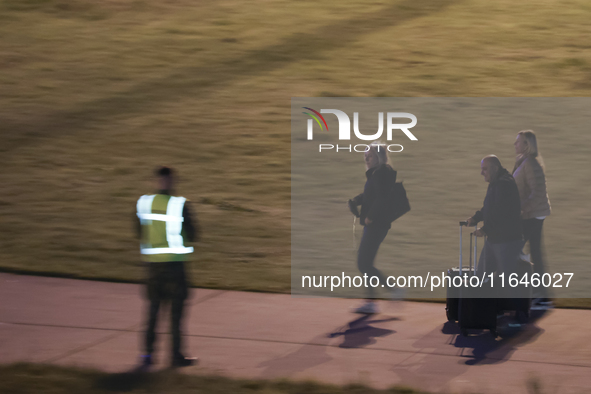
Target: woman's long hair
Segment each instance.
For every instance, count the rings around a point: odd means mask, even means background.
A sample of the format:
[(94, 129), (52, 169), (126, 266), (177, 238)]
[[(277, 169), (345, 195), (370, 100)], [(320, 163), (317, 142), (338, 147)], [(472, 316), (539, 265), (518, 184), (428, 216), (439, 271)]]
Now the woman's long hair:
[(375, 140), (377, 141), (373, 141), (369, 146), (371, 150), (372, 148), (376, 153), (378, 157), (379, 164), (389, 164), (389, 157), (387, 147), (387, 145), (378, 140)]
[(518, 136), (522, 135), (526, 144), (526, 149), (524, 153), (519, 154), (516, 158), (516, 168), (527, 158), (531, 158), (537, 160), (543, 170), (544, 166), (543, 160), (539, 152), (536, 135), (533, 130), (523, 130), (518, 132)]

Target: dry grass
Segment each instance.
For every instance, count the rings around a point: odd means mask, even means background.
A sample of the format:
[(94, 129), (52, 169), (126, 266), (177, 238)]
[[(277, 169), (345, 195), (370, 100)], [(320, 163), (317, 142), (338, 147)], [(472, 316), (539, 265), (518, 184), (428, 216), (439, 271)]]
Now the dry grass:
[(0, 392), (14, 394), (29, 393), (76, 394), (95, 394), (121, 392), (136, 394), (145, 393), (155, 394), (160, 393), (174, 393), (178, 394), (193, 393), (224, 393), (247, 394), (259, 393), (270, 394), (388, 394), (417, 394), (421, 392), (408, 388), (393, 388), (385, 390), (373, 389), (362, 384), (353, 384), (342, 387), (314, 382), (271, 381), (236, 379), (214, 376), (198, 376), (179, 373), (171, 370), (148, 373), (133, 372), (110, 374), (87, 369), (69, 368), (45, 365), (23, 364), (0, 366)]
[[(0, 268), (5, 269), (114, 280), (139, 281), (142, 277), (132, 223), (136, 197), (153, 189), (148, 179), (154, 165), (165, 163), (177, 168), (182, 178), (178, 192), (192, 200), (205, 235), (190, 269), (194, 286), (267, 291), (290, 291), (290, 97), (327, 96), (589, 96), (591, 89), (590, 3), (567, 0), (521, 2), (472, 0), (324, 1), (175, 1), (0, 0), (0, 150), (2, 193), (0, 197)], [(581, 216), (589, 216), (583, 201), (573, 201), (581, 206)]]

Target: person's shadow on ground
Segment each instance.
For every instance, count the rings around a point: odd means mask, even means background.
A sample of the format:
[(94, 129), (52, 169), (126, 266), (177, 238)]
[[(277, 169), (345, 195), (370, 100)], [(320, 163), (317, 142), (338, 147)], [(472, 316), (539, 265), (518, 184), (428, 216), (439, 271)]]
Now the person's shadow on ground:
[(372, 320), (369, 315), (365, 315), (348, 323), (334, 331), (328, 334), (323, 334), (317, 337), (310, 343), (305, 345), (290, 353), (280, 357), (260, 363), (258, 367), (265, 368), (260, 375), (265, 378), (274, 378), (282, 376), (290, 376), (294, 374), (318, 366), (333, 359), (327, 353), (328, 346), (333, 346), (329, 343), (335, 338), (344, 337), (343, 342), (337, 347), (346, 348), (360, 348), (377, 342), (375, 338), (387, 336), (396, 331), (373, 327), (372, 324), (377, 324), (397, 320), (399, 318), (390, 318), (378, 320)]
[[(471, 366), (501, 363), (508, 361), (513, 353), (522, 345), (535, 341), (544, 331), (534, 323), (545, 314), (541, 311), (533, 312), (529, 323), (520, 330), (508, 328), (499, 329), (499, 337), (494, 338), (488, 330), (470, 330), (468, 338), (460, 335), (460, 330), (456, 322), (448, 322), (438, 327), (413, 343), (413, 347), (418, 349), (417, 353), (403, 362), (393, 367), (392, 371), (398, 375), (402, 384), (424, 388), (435, 391), (447, 387), (448, 383), (458, 376), (463, 375)], [(457, 350), (450, 353), (450, 346)], [(500, 320), (500, 324), (507, 323)], [(447, 356), (454, 357), (447, 360)], [(441, 334), (446, 334), (443, 338)]]
[(316, 338), (317, 343), (306, 344), (294, 351), (283, 356), (262, 362), (256, 366), (264, 369), (261, 373), (261, 377), (266, 378), (273, 378), (291, 376), (297, 373), (316, 367), (332, 360), (331, 356), (327, 354), (327, 343), (322, 343), (325, 338), (320, 337)]
[(383, 337), (393, 334), (395, 330), (384, 329), (372, 326), (372, 324), (378, 324), (398, 320), (400, 319), (394, 317), (376, 320), (370, 319), (371, 315), (365, 315), (348, 323), (344, 326), (331, 333), (327, 334), (329, 338), (344, 337), (343, 342), (338, 346), (342, 348), (361, 348), (376, 343), (376, 338)]

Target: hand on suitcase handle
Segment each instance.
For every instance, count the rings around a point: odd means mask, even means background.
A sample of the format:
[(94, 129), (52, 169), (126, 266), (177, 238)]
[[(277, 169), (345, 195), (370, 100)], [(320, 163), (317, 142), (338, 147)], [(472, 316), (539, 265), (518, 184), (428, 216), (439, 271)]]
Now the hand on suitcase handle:
[(460, 226), (476, 226), (477, 224), (472, 217), (471, 217), (464, 221), (460, 221)]
[(482, 231), (482, 229), (480, 228), (475, 231), (474, 232), (473, 234), (477, 237), (483, 237), (487, 235)]

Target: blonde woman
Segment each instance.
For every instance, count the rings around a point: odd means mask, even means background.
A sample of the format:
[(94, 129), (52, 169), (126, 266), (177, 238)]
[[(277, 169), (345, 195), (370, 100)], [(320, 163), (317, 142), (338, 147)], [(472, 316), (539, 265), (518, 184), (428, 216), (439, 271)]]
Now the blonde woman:
[[(519, 192), (521, 201), (521, 212), (524, 240), (529, 241), (531, 257), (531, 261), (534, 266), (534, 272), (542, 276), (545, 272), (542, 248), (542, 228), (544, 220), (551, 212), (550, 202), (547, 193), (544, 169), (539, 152), (535, 133), (531, 130), (523, 130), (518, 133), (514, 144), (516, 156), (516, 161), (513, 173)], [(551, 306), (552, 304), (544, 287), (539, 287), (540, 292), (533, 302), (532, 309), (543, 309)]]

